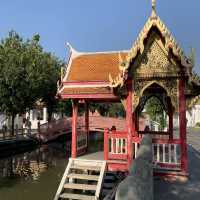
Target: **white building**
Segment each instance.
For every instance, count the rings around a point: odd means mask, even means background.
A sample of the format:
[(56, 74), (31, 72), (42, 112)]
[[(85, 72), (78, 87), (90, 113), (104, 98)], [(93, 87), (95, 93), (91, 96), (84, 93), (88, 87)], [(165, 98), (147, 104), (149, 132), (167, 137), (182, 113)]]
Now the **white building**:
[[(186, 112), (187, 126), (188, 127), (194, 127), (198, 124), (196, 123), (200, 123), (200, 100), (196, 105), (195, 104), (191, 110), (187, 110)], [(179, 119), (178, 114), (175, 114), (174, 117), (174, 126), (175, 128), (179, 127)]]
[(4, 114), (0, 114), (0, 130), (1, 130), (3, 126), (6, 122), (6, 116)]
[(198, 104), (196, 104), (191, 110), (186, 112), (187, 124), (188, 127), (192, 127), (196, 126), (197, 123), (200, 123), (200, 103)]
[[(44, 108), (30, 110), (30, 111), (25, 114), (25, 116), (21, 116), (17, 115), (15, 119), (15, 123), (14, 126), (16, 130), (16, 126), (20, 131), (23, 128), (27, 128), (26, 125), (25, 121), (30, 123), (32, 132), (33, 132), (37, 131), (38, 127), (38, 122), (40, 122), (40, 124), (44, 124), (48, 122), (48, 114), (47, 109), (46, 107), (42, 107)], [(2, 128), (2, 126), (6, 124), (7, 127), (11, 127), (11, 119), (10, 119), (4, 114), (0, 114), (0, 131)], [(63, 116), (62, 115), (57, 113), (53, 113), (52, 115), (52, 119), (58, 120), (59, 119)]]
[(32, 130), (36, 130), (38, 127), (38, 123), (40, 120), (40, 124), (43, 124), (48, 122), (48, 118), (47, 109), (48, 108), (44, 107), (40, 109), (34, 109), (29, 111), (31, 112), (27, 112), (26, 115), (26, 119), (30, 121), (31, 123), (31, 128)]

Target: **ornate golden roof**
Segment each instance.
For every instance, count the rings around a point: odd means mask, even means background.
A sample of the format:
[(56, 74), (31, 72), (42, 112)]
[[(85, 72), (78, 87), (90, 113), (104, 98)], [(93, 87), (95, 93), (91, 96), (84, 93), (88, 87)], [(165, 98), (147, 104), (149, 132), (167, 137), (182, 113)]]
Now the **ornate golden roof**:
[(162, 36), (165, 40), (165, 47), (168, 52), (171, 48), (173, 54), (174, 54), (181, 63), (181, 65), (185, 67), (187, 72), (191, 72), (192, 67), (193, 67), (191, 63), (187, 57), (185, 55), (183, 51), (174, 38), (166, 26), (162, 21), (159, 16), (156, 15), (155, 4), (155, 0), (152, 0), (152, 14), (151, 14), (135, 42), (134, 43), (128, 55), (127, 56), (125, 61), (119, 66), (120, 72), (117, 76), (113, 78), (113, 77), (109, 76), (110, 84), (111, 88), (112, 87), (122, 86), (127, 77), (126, 78), (127, 71), (129, 68), (131, 63), (136, 57), (138, 53), (142, 54), (144, 50), (144, 40), (147, 38), (148, 34), (153, 27), (157, 28)]
[(188, 100), (187, 108), (190, 109), (195, 105), (200, 105), (200, 95), (197, 96), (192, 98)]
[(189, 81), (195, 84), (195, 85), (199, 85), (200, 87), (200, 79), (199, 75), (193, 72), (192, 74), (191, 72), (190, 79)]
[(187, 106), (190, 110), (194, 105), (200, 105), (200, 79), (199, 75), (193, 72), (194, 73), (191, 73), (189, 77), (188, 86), (191, 87), (191, 91), (193, 91), (189, 93), (189, 97), (187, 98), (188, 104), (187, 102)]

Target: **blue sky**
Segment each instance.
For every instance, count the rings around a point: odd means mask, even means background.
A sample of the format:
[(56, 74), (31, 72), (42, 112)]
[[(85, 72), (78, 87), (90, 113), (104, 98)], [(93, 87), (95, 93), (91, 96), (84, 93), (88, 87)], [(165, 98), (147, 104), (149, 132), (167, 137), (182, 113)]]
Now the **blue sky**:
[[(0, 38), (5, 37), (12, 28), (26, 38), (31, 36), (36, 33), (41, 34), (41, 42), (45, 49), (54, 53), (59, 57), (66, 60), (67, 52), (65, 45), (67, 41), (71, 43), (74, 48), (80, 51), (104, 51), (130, 49), (137, 36), (151, 12), (151, 0), (1, 0), (0, 7), (1, 7), (0, 18)], [(165, 23), (187, 55), (190, 47), (194, 47), (196, 51), (196, 69), (200, 74), (200, 1), (194, 0), (157, 0), (157, 13)]]

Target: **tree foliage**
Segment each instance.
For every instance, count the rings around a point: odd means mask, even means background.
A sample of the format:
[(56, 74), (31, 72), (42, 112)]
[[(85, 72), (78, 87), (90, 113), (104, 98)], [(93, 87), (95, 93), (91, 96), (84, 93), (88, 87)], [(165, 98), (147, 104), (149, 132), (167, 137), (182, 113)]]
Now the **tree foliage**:
[(55, 111), (62, 114), (64, 117), (64, 115), (68, 117), (71, 117), (72, 115), (72, 104), (71, 100), (66, 100), (68, 101), (58, 101), (56, 105), (55, 106)]
[(51, 54), (44, 51), (39, 43), (40, 37), (39, 35), (35, 35), (29, 40), (25, 40), (21, 37), (15, 31), (11, 31), (8, 36), (0, 42), (0, 107), (1, 111), (12, 117), (12, 131), (14, 127), (14, 117), (18, 114), (26, 113), (25, 112), (33, 107), (36, 101), (40, 100), (46, 103), (49, 109), (55, 102), (56, 87), (56, 83), (59, 77), (59, 68), (62, 64), (56, 57)]
[(156, 97), (150, 97), (152, 98), (148, 99), (145, 106), (146, 112), (150, 117), (150, 119), (159, 123), (160, 124), (160, 128), (163, 129), (166, 125), (166, 117), (164, 109), (162, 104), (160, 100)]
[(125, 111), (123, 105), (120, 103), (93, 103), (91, 104), (90, 105), (90, 111), (93, 112), (97, 111), (101, 114), (100, 115), (104, 116), (113, 117), (125, 117)]

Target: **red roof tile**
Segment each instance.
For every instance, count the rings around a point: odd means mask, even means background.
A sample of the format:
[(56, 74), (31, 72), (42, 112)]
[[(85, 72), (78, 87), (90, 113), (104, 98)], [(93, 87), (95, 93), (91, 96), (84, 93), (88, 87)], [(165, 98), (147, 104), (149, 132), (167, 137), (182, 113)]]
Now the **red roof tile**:
[[(118, 52), (113, 53), (107, 52), (109, 53), (99, 53), (80, 55), (78, 56), (73, 59), (71, 64), (70, 69), (67, 79), (67, 81), (109, 81), (109, 74), (113, 75), (112, 76), (112, 77), (116, 77), (118, 75), (119, 71), (119, 67), (120, 61)], [(121, 56), (123, 60), (127, 54), (127, 53), (122, 52)]]

